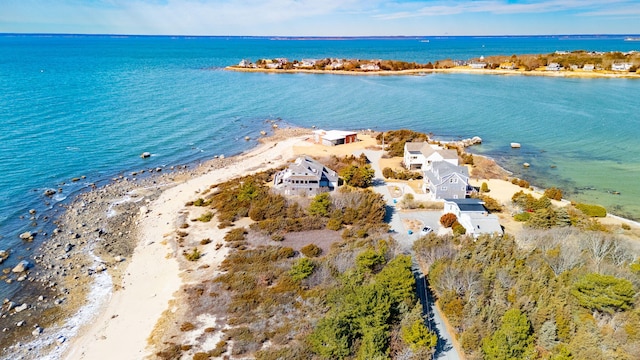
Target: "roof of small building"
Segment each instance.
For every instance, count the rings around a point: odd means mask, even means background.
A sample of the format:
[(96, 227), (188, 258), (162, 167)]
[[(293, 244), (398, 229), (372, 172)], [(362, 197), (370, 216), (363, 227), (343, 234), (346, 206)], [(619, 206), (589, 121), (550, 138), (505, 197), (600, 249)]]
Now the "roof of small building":
[(406, 150), (411, 153), (415, 153), (420, 152), (426, 157), (428, 157), (437, 151), (444, 159), (458, 159), (457, 151), (452, 149), (444, 149), (436, 145), (431, 144), (427, 142), (406, 142), (405, 145)]
[(502, 228), (500, 224), (497, 216), (492, 214), (488, 214), (470, 213), (468, 215), (470, 219), (474, 229), (474, 233), (478, 234), (481, 233), (489, 233), (487, 234), (497, 233), (502, 234), (503, 232)]
[(318, 134), (323, 137), (322, 138), (330, 141), (334, 140), (338, 140), (344, 138), (348, 136), (357, 135), (357, 132), (350, 131), (334, 130), (324, 131), (326, 130), (315, 130), (314, 133)]
[(445, 201), (454, 203), (457, 205), (461, 212), (488, 212), (484, 206), (484, 202), (482, 200), (473, 198), (465, 198), (463, 199), (445, 199)]

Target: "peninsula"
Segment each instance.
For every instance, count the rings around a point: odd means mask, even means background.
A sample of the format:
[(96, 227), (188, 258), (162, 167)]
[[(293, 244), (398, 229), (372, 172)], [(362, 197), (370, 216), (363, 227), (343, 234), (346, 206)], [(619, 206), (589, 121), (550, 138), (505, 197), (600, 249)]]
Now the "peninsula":
[[(58, 233), (43, 248), (42, 265), (58, 271), (49, 278), (51, 294), (20, 306), (30, 311), (17, 311), (10, 298), (3, 307), (6, 332), (1, 355), (31, 358), (93, 359), (102, 357), (168, 359), (252, 358), (265, 359), (288, 358), (400, 358), (403, 353), (427, 360), (438, 350), (435, 343), (446, 342), (448, 351), (477, 355), (500, 348), (500, 334), (511, 316), (526, 324), (530, 331), (522, 336), (524, 355), (556, 355), (565, 351), (601, 351), (600, 347), (583, 347), (580, 338), (599, 335), (613, 349), (630, 353), (639, 342), (636, 304), (628, 280), (639, 269), (635, 247), (640, 236), (640, 224), (604, 214), (598, 206), (566, 202), (560, 189), (535, 190), (525, 180), (512, 178), (489, 159), (467, 153), (464, 148), (482, 140), (445, 143), (434, 141), (426, 134), (403, 130), (382, 133), (280, 128), (257, 148), (238, 156), (214, 159), (190, 170), (164, 171), (142, 181), (129, 177), (79, 196), (60, 220)], [(440, 300), (430, 308), (448, 321), (437, 323), (440, 340), (426, 325), (422, 316), (425, 288), (411, 273), (415, 262), (429, 278), (430, 287)], [(454, 174), (439, 185), (474, 195), (445, 201), (446, 189), (432, 189), (434, 171)], [(593, 284), (606, 289), (607, 282), (613, 283), (621, 302), (607, 303), (609, 294), (572, 294)], [(612, 321), (614, 312), (624, 338), (599, 331), (595, 319)], [(473, 305), (492, 310), (488, 327)], [(532, 341), (548, 335), (548, 327), (553, 330), (544, 343), (534, 349)], [(36, 316), (43, 309), (49, 318)], [(615, 275), (599, 275), (600, 269)], [(487, 226), (498, 221), (502, 227)]]
[(640, 52), (632, 51), (623, 53), (615, 51), (608, 52), (580, 51), (558, 51), (547, 54), (502, 56), (498, 55), (462, 60), (446, 59), (433, 62), (421, 63), (391, 60), (369, 59), (345, 59), (333, 58), (290, 60), (286, 58), (260, 59), (254, 62), (244, 59), (236, 65), (228, 66), (227, 70), (251, 72), (294, 73), (325, 73), (347, 75), (409, 75), (435, 73), (465, 73), (507, 75), (522, 75), (568, 77), (640, 78), (636, 71), (640, 65)]

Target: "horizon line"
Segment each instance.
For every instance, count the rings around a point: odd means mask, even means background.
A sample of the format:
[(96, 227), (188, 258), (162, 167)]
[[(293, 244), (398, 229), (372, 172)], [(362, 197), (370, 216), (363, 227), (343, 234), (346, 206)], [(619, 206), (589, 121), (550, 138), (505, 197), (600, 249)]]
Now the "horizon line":
[(66, 33), (16, 32), (0, 32), (0, 36), (60, 36), (115, 37), (157, 37), (204, 38), (253, 38), (276, 39), (324, 39), (328, 40), (337, 39), (399, 39), (406, 38), (410, 39), (417, 38), (453, 38), (460, 37), (483, 38), (497, 38), (512, 37), (516, 38), (533, 37), (611, 37), (640, 36), (640, 34), (622, 33), (587, 33), (565, 34), (513, 34), (491, 35), (385, 35), (208, 35), (144, 34), (106, 33)]

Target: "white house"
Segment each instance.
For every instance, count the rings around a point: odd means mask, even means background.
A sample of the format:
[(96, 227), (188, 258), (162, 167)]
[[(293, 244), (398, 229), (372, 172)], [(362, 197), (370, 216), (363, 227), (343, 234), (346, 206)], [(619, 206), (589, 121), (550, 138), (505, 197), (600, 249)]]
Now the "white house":
[(339, 178), (336, 172), (326, 167), (322, 164), (308, 157), (304, 156), (296, 159), (294, 163), (290, 164), (289, 167), (275, 174), (274, 179), (274, 190), (282, 193), (285, 195), (316, 195), (323, 192), (333, 191), (339, 186)]
[(463, 199), (474, 190), (469, 184), (469, 175), (467, 166), (458, 166), (445, 161), (434, 161), (423, 172), (423, 191), (428, 194), (432, 200), (451, 199)]
[(243, 59), (239, 62), (238, 67), (249, 67), (251, 66), (251, 62), (250, 61), (246, 59)]
[(558, 71), (562, 70), (562, 68), (560, 64), (558, 63), (550, 63), (546, 66), (546, 70), (549, 71)]
[(457, 150), (445, 149), (440, 146), (426, 142), (406, 142), (404, 148), (403, 165), (410, 170), (426, 169), (432, 162), (439, 161), (445, 161), (458, 166), (458, 157)]
[(472, 61), (467, 65), (473, 69), (484, 69), (487, 65), (486, 63), (482, 62), (478, 62)]
[(455, 214), (459, 222), (466, 230), (466, 234), (471, 235), (476, 238), (482, 234), (486, 234), (503, 235), (503, 230), (496, 215), (489, 214), (484, 206), (484, 202), (479, 199), (468, 198), (466, 199), (449, 199), (445, 200), (443, 213), (451, 213)]
[(367, 64), (361, 64), (359, 68), (365, 71), (376, 71), (380, 70), (380, 67), (376, 64), (371, 63)]
[(611, 66), (611, 70), (614, 71), (629, 71), (633, 65), (632, 63), (613, 63)]
[(585, 64), (583, 67), (583, 71), (593, 71), (595, 68), (594, 64)]

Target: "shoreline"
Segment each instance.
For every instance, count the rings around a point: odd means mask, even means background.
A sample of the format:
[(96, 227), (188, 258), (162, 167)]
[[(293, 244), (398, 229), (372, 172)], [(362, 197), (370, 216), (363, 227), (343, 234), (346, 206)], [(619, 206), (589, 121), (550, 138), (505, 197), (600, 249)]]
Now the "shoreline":
[(244, 68), (233, 66), (228, 66), (223, 69), (229, 71), (244, 72), (286, 74), (295, 74), (299, 73), (316, 74), (344, 75), (361, 76), (394, 76), (411, 75), (416, 76), (434, 74), (464, 74), (487, 75), (520, 76), (539, 76), (569, 78), (604, 78), (627, 79), (640, 79), (639, 73), (622, 73), (605, 70), (599, 71), (571, 71), (567, 70), (557, 71), (548, 71), (534, 70), (528, 71), (501, 69), (474, 69), (466, 67), (457, 67), (445, 69), (416, 69), (392, 71), (381, 70), (371, 71), (320, 70), (310, 69), (275, 69), (253, 68)]
[[(262, 139), (258, 146), (229, 158), (207, 160), (194, 169), (172, 173), (156, 174), (140, 182), (126, 181), (115, 183), (79, 196), (65, 212), (66, 224), (61, 227), (65, 236), (74, 233), (81, 235), (74, 244), (78, 253), (66, 259), (70, 262), (81, 261), (68, 270), (67, 283), (74, 283), (76, 274), (91, 273), (77, 287), (68, 289), (64, 306), (68, 308), (68, 314), (62, 314), (64, 324), (59, 323), (45, 330), (37, 340), (14, 349), (16, 353), (25, 357), (42, 358), (36, 351), (50, 351), (47, 358), (90, 359), (105, 353), (142, 357), (149, 355), (149, 337), (164, 325), (159, 320), (166, 315), (177, 316), (173, 300), (181, 286), (186, 284), (196, 269), (186, 269), (179, 249), (171, 237), (179, 227), (179, 222), (187, 218), (184, 204), (215, 183), (282, 164), (294, 156), (296, 148), (309, 149), (309, 144), (300, 142), (311, 135), (311, 129), (279, 129), (274, 136)], [(130, 234), (117, 234), (120, 243), (122, 255), (114, 255), (94, 246), (108, 236), (99, 234), (92, 243), (89, 234), (97, 229), (94, 223), (81, 223), (86, 219), (77, 217), (91, 211), (98, 212), (88, 216), (96, 220), (96, 215), (109, 218), (107, 210), (116, 212), (110, 219), (119, 222), (126, 217)], [(83, 299), (95, 288), (96, 278), (109, 276), (112, 280), (112, 289), (108, 294), (100, 293), (101, 303)], [(224, 259), (224, 249), (212, 253), (207, 267), (215, 268)], [(77, 318), (78, 322), (86, 321), (85, 325), (75, 324), (65, 327), (77, 309), (88, 309), (86, 316)], [(58, 257), (61, 250), (55, 243), (61, 241), (57, 238), (50, 244)], [(640, 223), (608, 214), (616, 219), (640, 226)], [(97, 271), (99, 265), (105, 265), (106, 269)], [(108, 247), (118, 246), (117, 242)], [(87, 252), (81, 254), (83, 247)]]

